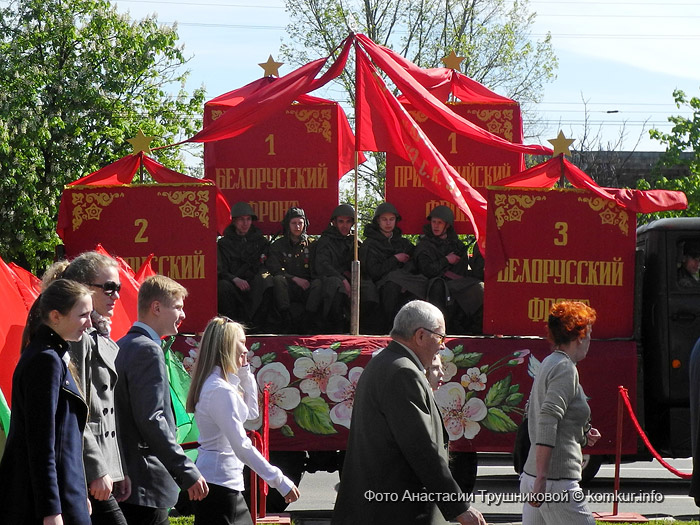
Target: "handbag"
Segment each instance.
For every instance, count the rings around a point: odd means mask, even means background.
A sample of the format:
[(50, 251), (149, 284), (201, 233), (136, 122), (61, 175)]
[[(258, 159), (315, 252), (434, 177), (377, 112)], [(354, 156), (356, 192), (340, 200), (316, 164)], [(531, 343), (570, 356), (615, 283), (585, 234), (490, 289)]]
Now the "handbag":
[(519, 474), (523, 473), (524, 466), (527, 460), (531, 444), (529, 436), (527, 415), (525, 414), (522, 421), (518, 427), (515, 438), (513, 453), (513, 464), (515, 471)]

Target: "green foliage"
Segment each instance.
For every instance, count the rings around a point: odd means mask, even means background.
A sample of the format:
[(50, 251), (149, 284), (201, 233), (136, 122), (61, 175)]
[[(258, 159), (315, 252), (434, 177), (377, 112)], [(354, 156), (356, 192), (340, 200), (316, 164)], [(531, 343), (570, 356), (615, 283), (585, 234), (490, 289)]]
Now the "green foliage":
[[(15, 261), (36, 273), (49, 261), (59, 240), (54, 231), (61, 192), (65, 184), (100, 168), (132, 152), (131, 145), (125, 141), (135, 135), (140, 127), (145, 134), (157, 137), (153, 147), (169, 144), (191, 135), (201, 127), (200, 115), (205, 93), (200, 88), (190, 95), (183, 90), (187, 72), (178, 72), (186, 62), (175, 28), (161, 25), (152, 16), (136, 22), (118, 13), (108, 0), (14, 0), (0, 10), (0, 254), (5, 260)], [(174, 169), (184, 170), (184, 161), (177, 149), (171, 148), (153, 153), (158, 161)]]
[[(688, 199), (688, 206), (687, 210), (679, 210), (638, 216), (639, 224), (660, 218), (691, 216), (700, 216), (700, 98), (696, 97), (688, 98), (682, 90), (675, 90), (673, 94), (676, 105), (678, 109), (685, 107), (692, 111), (692, 115), (688, 117), (680, 116), (670, 116), (667, 121), (674, 123), (670, 133), (664, 133), (656, 129), (650, 130), (650, 136), (666, 146), (666, 151), (659, 161), (659, 167), (666, 166), (670, 167), (682, 165), (689, 166), (690, 176), (670, 180), (665, 177), (658, 177), (649, 181), (643, 179), (638, 181), (637, 189), (659, 189), (683, 191)], [(688, 150), (696, 154), (684, 157), (680, 155)]]
[[(448, 2), (433, 0), (377, 0), (361, 1), (329, 0), (285, 0), (286, 11), (290, 14), (290, 25), (286, 28), (291, 41), (281, 47), (285, 61), (300, 65), (318, 57), (332, 55), (340, 43), (352, 31), (365, 34), (375, 42), (393, 49), (421, 67), (445, 67), (440, 60), (454, 50), (457, 55), (467, 57), (462, 64), (462, 72), (471, 78), (502, 94), (518, 101), (524, 106), (541, 100), (545, 84), (553, 80), (557, 62), (549, 35), (536, 42), (529, 37), (535, 16), (529, 9), (527, 0), (457, 0)], [(370, 155), (374, 161), (371, 168), (359, 167), (362, 187), (358, 212), (363, 215), (384, 198), (385, 160), (383, 153)], [(338, 80), (346, 93), (348, 105), (354, 104), (354, 70), (348, 66)]]

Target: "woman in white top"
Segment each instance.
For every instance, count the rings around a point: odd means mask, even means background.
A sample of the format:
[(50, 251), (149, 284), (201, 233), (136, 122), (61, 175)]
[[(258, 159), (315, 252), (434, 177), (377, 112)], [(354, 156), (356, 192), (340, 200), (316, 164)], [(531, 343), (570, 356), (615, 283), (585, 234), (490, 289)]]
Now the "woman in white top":
[(199, 431), (199, 452), (196, 464), (209, 485), (210, 491), (208, 497), (197, 503), (195, 510), (195, 525), (237, 524), (253, 524), (242, 493), (244, 489), (243, 468), (246, 464), (271, 486), (279, 491), (289, 504), (299, 498), (298, 488), (280, 470), (269, 463), (252, 444), (244, 428), (244, 421), (258, 417), (258, 391), (254, 377), (250, 370), (247, 358), (246, 337), (242, 325), (224, 317), (216, 317), (208, 323), (202, 338), (187, 400), (187, 411), (194, 412)]

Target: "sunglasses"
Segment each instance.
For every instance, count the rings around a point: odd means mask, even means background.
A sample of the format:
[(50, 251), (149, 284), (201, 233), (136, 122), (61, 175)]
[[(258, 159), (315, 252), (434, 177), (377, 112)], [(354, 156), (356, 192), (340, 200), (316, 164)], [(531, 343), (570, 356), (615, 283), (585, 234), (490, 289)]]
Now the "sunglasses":
[(113, 281), (107, 281), (102, 284), (90, 283), (87, 285), (96, 287), (101, 288), (106, 295), (112, 297), (115, 293), (119, 293), (121, 289), (121, 283), (117, 283)]
[(439, 344), (443, 344), (444, 343), (447, 336), (446, 334), (442, 334), (440, 333), (424, 327), (421, 327), (425, 330), (433, 334), (438, 336), (438, 340)]

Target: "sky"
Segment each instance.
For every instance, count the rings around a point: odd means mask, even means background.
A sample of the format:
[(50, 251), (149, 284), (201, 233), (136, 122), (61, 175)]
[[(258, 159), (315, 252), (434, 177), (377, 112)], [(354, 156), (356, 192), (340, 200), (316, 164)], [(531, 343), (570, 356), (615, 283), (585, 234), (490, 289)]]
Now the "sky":
[[(690, 96), (700, 96), (700, 0), (530, 0), (529, 8), (538, 14), (532, 30), (532, 38), (540, 39), (549, 32), (559, 61), (556, 80), (546, 85), (543, 101), (535, 107), (543, 125), (542, 132), (526, 141), (548, 145), (547, 139), (554, 138), (561, 129), (568, 138), (582, 137), (584, 120), (588, 115), (590, 135), (599, 135), (604, 148), (619, 139), (624, 127), (622, 150), (661, 151), (666, 148), (659, 142), (649, 138), (648, 129), (653, 128), (670, 132), (669, 115), (690, 115), (688, 109), (677, 109), (673, 99), (673, 89), (680, 89)], [(208, 100), (260, 78), (263, 71), (258, 65), (271, 55), (277, 60), (281, 41), (289, 42), (284, 27), (290, 22), (281, 0), (116, 0), (117, 9), (137, 19), (155, 13), (160, 23), (177, 23), (180, 42), (191, 59), (187, 66), (191, 73), (188, 89), (205, 86)], [(281, 76), (293, 70), (292, 66), (284, 64), (280, 69)], [(316, 95), (334, 99), (331, 91)]]

